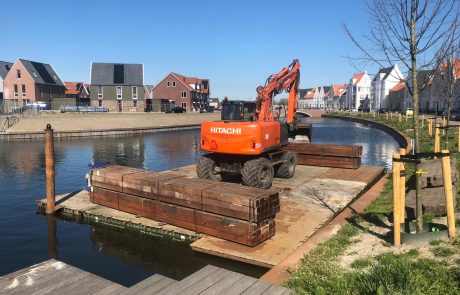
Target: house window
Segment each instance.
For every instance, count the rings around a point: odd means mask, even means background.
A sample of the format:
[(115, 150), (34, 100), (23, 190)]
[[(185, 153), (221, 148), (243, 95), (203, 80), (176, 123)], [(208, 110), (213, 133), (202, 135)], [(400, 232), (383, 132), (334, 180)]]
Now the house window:
[(97, 86), (97, 88), (98, 98), (102, 99), (103, 97), (103, 86)]
[(116, 93), (117, 99), (122, 99), (122, 86), (117, 86), (116, 89)]
[(186, 109), (187, 105), (187, 103), (186, 102), (182, 102), (181, 106), (183, 106), (181, 107)]
[(174, 87), (176, 87), (176, 82), (174, 80), (172, 83), (173, 88)]
[(186, 98), (187, 97), (187, 93), (184, 91), (182, 91), (181, 94), (181, 98)]
[(26, 87), (23, 83), (22, 85), (22, 96), (25, 97), (26, 95)]
[(18, 68), (17, 73), (17, 79), (20, 79), (21, 77), (21, 72)]
[(18, 95), (18, 85), (16, 84), (14, 84), (14, 97), (17, 97)]
[(132, 97), (133, 99), (137, 99), (138, 98), (137, 91), (137, 86), (133, 86), (132, 89)]
[(170, 82), (168, 80), (167, 85), (167, 87), (170, 87)]
[(133, 100), (133, 107), (137, 108), (138, 104), (138, 101), (137, 100)]
[(199, 90), (201, 89), (201, 85), (200, 84), (196, 84), (196, 89)]
[(103, 106), (103, 101), (102, 100), (98, 100), (98, 106), (101, 107)]

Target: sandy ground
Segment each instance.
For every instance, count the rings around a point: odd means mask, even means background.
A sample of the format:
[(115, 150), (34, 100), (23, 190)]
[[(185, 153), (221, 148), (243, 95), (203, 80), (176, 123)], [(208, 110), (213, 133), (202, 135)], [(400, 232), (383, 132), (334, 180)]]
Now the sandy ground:
[(176, 114), (154, 113), (91, 113), (87, 114), (55, 113), (43, 113), (37, 116), (29, 117), (20, 117), (19, 122), (13, 126), (7, 129), (7, 133), (25, 132), (32, 132), (43, 131), (48, 123), (57, 131), (80, 131), (125, 128), (140, 128), (164, 126), (170, 126), (190, 124), (198, 124), (203, 121), (220, 119), (220, 111), (213, 113), (198, 113)]

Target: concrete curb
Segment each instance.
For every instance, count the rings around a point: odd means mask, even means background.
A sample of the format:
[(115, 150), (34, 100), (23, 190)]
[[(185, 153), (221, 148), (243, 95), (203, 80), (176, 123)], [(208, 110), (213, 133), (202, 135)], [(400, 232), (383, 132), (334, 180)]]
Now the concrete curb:
[[(165, 126), (154, 127), (138, 128), (125, 128), (109, 129), (85, 130), (63, 131), (54, 131), (54, 137), (58, 139), (64, 138), (81, 137), (90, 137), (113, 136), (119, 136), (139, 134), (167, 132), (172, 131), (187, 130), (200, 129), (202, 124), (186, 124), (188, 125)], [(44, 131), (42, 132), (31, 132), (9, 133), (0, 133), (0, 141), (23, 140), (27, 140), (44, 139)]]

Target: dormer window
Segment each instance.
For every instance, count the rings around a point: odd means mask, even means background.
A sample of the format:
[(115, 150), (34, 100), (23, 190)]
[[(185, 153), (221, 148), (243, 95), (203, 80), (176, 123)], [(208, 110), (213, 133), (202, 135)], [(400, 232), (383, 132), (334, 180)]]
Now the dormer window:
[(38, 76), (36, 72), (34, 70), (32, 73), (35, 78), (38, 78)]
[(17, 73), (17, 79), (20, 79), (21, 77), (21, 72), (18, 68)]
[(167, 87), (170, 87), (170, 82), (168, 80), (167, 85)]

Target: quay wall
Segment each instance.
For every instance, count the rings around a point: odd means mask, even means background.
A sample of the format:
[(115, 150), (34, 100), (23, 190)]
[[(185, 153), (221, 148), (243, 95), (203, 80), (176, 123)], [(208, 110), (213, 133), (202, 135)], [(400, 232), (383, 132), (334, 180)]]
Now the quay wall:
[[(111, 129), (91, 130), (59, 131), (54, 131), (54, 138), (59, 139), (65, 138), (86, 137), (115, 136), (120, 136), (140, 134), (153, 133), (167, 132), (171, 131), (188, 130), (201, 129), (201, 124), (188, 124), (186, 125), (162, 126), (157, 127), (139, 128), (123, 128)], [(45, 134), (43, 130), (43, 132), (29, 132), (7, 133), (0, 133), (0, 141), (22, 140), (26, 140), (43, 139)]]

